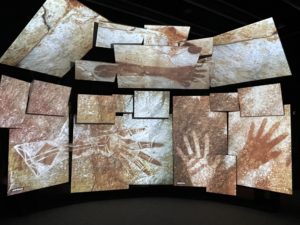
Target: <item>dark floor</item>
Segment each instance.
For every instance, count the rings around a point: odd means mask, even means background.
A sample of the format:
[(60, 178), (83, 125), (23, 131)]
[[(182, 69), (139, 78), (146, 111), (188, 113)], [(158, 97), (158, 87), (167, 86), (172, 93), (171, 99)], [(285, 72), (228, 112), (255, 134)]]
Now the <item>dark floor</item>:
[(238, 206), (203, 200), (198, 200), (171, 198), (134, 198), (132, 199), (118, 199), (112, 200), (94, 201), (66, 206), (38, 212), (26, 215), (10, 218), (0, 221), (0, 225), (9, 224), (23, 224), (63, 225), (67, 224), (88, 225), (100, 224), (105, 225), (120, 224), (124, 225), (141, 224), (147, 225), (162, 224), (170, 224), (191, 225), (196, 224), (215, 225), (236, 224), (243, 225), (278, 224), (282, 225), (295, 224), (299, 225), (300, 218), (288, 213), (269, 212)]

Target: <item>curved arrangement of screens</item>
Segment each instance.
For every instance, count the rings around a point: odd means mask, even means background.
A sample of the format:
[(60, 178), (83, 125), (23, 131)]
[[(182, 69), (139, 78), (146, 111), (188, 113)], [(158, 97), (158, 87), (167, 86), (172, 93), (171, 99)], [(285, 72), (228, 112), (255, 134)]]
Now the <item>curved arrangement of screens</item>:
[[(230, 93), (212, 93), (206, 96), (171, 96), (172, 89), (202, 89), (290, 75), (290, 70), (273, 19), (269, 18), (214, 37), (192, 40), (188, 40), (190, 28), (185, 26), (169, 26), (147, 25), (141, 28), (112, 23), (106, 19), (75, 0), (47, 0), (14, 42), (0, 59), (0, 63), (18, 67), (62, 78), (71, 68), (71, 63), (75, 61), (75, 79), (110, 83), (117, 82), (119, 88), (135, 88), (134, 95), (124, 94), (103, 95), (77, 94), (76, 116), (69, 115), (69, 102), (71, 87), (35, 80), (31, 83), (2, 75), (0, 86), (0, 128), (9, 128), (8, 196), (64, 183), (71, 182), (71, 193), (111, 190), (128, 189), (130, 185), (167, 185), (205, 187), (207, 192), (235, 195), (237, 185), (288, 194), (292, 194), (291, 127), (290, 106), (283, 103), (280, 83), (240, 88)], [(93, 43), (100, 48), (113, 48), (116, 63), (79, 60), (93, 47)], [(74, 140), (68, 140), (71, 131)]]

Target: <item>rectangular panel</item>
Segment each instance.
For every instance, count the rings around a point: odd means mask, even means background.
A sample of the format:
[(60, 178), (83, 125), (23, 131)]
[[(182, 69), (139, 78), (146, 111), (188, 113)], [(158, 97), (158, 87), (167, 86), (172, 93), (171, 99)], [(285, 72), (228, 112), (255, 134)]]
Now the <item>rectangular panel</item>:
[(75, 63), (75, 79), (78, 80), (103, 81), (101, 82), (113, 82), (115, 81), (118, 70), (118, 64), (102, 62), (91, 61), (83, 60), (77, 60)]
[(135, 91), (134, 94), (134, 117), (137, 118), (169, 118), (170, 98), (170, 92), (156, 91)]
[(116, 101), (116, 113), (133, 113), (133, 95), (123, 95), (120, 94), (116, 95), (112, 95), (115, 97)]
[(20, 129), (11, 129), (9, 132), (9, 154), (8, 177), (8, 195), (11, 195), (52, 186), (68, 182), (69, 145), (69, 123), (67, 118), (63, 117), (30, 115), (27, 115)]
[(206, 191), (209, 192), (228, 195), (236, 195), (236, 158), (235, 156), (225, 155), (219, 155), (217, 156), (213, 156), (208, 158), (209, 165), (212, 172), (212, 176), (208, 182), (207, 185)]
[(125, 115), (121, 117), (117, 116), (115, 125), (97, 125), (75, 124), (74, 131), (74, 139), (72, 167), (72, 177), (71, 192), (81, 192), (122, 189), (128, 188), (128, 184), (140, 184), (144, 185), (159, 184), (171, 184), (173, 179), (172, 140), (172, 121), (169, 119), (132, 119), (132, 115)]
[(271, 116), (284, 115), (283, 103), (281, 91), (281, 86), (278, 82), (278, 84), (265, 85), (242, 88), (238, 89), (240, 106), (241, 116)]
[(113, 96), (95, 95), (87, 95), (79, 94), (77, 100), (77, 118), (76, 122), (79, 123), (114, 123), (115, 121), (116, 109), (116, 100)]
[(31, 86), (31, 92), (30, 90), (29, 100), (27, 108), (27, 113), (33, 114), (48, 115), (60, 116), (64, 116), (68, 115), (68, 106), (71, 90), (71, 88), (69, 87), (55, 84), (36, 80), (34, 80)]
[(238, 93), (211, 93), (209, 98), (210, 104), (210, 110), (213, 111), (239, 111), (239, 104)]
[(269, 18), (264, 20), (263, 20), (244, 26), (218, 35), (213, 38), (214, 40), (214, 45), (221, 45), (233, 43), (243, 41), (247, 41), (249, 40), (262, 38), (269, 37), (277, 33), (277, 31), (273, 18)]
[(150, 46), (128, 45), (115, 45), (114, 48), (115, 55), (115, 59), (117, 63), (121, 63), (134, 64), (143, 66), (158, 67), (175, 67), (194, 66), (197, 62), (200, 54), (200, 50), (196, 47), (192, 46), (188, 47), (162, 46)]
[(237, 156), (237, 181), (238, 185), (289, 194), (292, 194), (292, 182), (291, 137), (291, 129), (290, 106), (285, 104), (285, 116), (254, 117), (240, 117), (240, 112), (233, 112), (229, 113), (229, 154)]
[[(100, 45), (109, 47), (109, 48), (113, 47), (110, 45), (117, 42), (114, 42), (115, 39), (118, 39), (122, 42), (118, 42), (126, 44), (130, 43), (134, 43), (133, 39), (134, 40), (136, 41), (142, 37), (143, 38), (142, 42), (146, 45), (168, 46), (169, 45), (169, 36), (167, 36), (163, 33), (158, 31), (131, 26), (120, 24), (113, 23), (109, 22), (102, 21), (98, 23), (101, 32), (102, 27), (103, 28), (108, 28), (115, 33), (112, 35), (117, 35), (117, 33), (124, 35), (124, 40), (123, 37), (119, 37), (115, 36), (110, 39), (112, 40), (110, 40), (105, 37), (102, 37), (106, 40), (106, 44), (104, 43), (100, 43), (96, 46), (102, 47)], [(99, 28), (98, 31), (98, 36), (100, 35), (99, 32)], [(143, 44), (140, 41), (139, 44)]]
[[(179, 42), (181, 42), (187, 40), (189, 34), (190, 28), (189, 26), (173, 26), (155, 25), (144, 25), (145, 28), (149, 30), (157, 31), (163, 34), (167, 37), (168, 41), (168, 43), (167, 45), (173, 46), (177, 46)], [(144, 41), (144, 45), (160, 45), (156, 41), (146, 36)]]
[(101, 27), (99, 26), (97, 31), (96, 46), (96, 47), (111, 48), (113, 44), (123, 44), (121, 43), (128, 44), (142, 44), (144, 39), (144, 35), (141, 33), (136, 32), (135, 30), (131, 31), (117, 29), (111, 28)]
[(30, 83), (12, 78), (2, 75), (0, 86), (0, 128), (15, 128), (20, 126), (23, 121), (25, 117), (26, 110), (29, 91), (30, 87)]
[(9, 48), (1, 58), (0, 63), (40, 72), (59, 77), (63, 77), (71, 68), (71, 63), (83, 57), (93, 46), (93, 35), (94, 23), (106, 19), (77, 1), (75, 0), (47, 0)]
[[(177, 96), (173, 98), (173, 131), (174, 149), (176, 152), (174, 159), (174, 184), (176, 185), (199, 186), (206, 187), (209, 174), (209, 167), (205, 169), (207, 162), (207, 156), (214, 155), (227, 155), (227, 113), (221, 112), (210, 112), (209, 107), (209, 96)], [(200, 159), (199, 167), (203, 166), (203, 171), (197, 175), (196, 180), (192, 180), (189, 172), (186, 166), (187, 161), (183, 159), (186, 154), (190, 160), (192, 158)]]
[(211, 86), (213, 87), (245, 82), (264, 79), (284, 76), (291, 75), (291, 73), (284, 51), (272, 19), (260, 22), (226, 33), (215, 38), (215, 44), (212, 57), (215, 64), (215, 69), (211, 81)]

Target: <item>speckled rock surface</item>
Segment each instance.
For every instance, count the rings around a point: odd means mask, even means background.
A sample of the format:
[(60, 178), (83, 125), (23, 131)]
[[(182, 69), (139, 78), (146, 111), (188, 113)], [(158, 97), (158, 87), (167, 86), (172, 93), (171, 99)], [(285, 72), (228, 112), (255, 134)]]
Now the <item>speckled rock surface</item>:
[(292, 183), (291, 138), (291, 129), (290, 106), (285, 104), (285, 116), (254, 117), (240, 117), (240, 112), (229, 112), (229, 155), (237, 155), (237, 184), (244, 186), (288, 194), (292, 194)]
[(156, 91), (135, 91), (134, 94), (134, 117), (137, 118), (169, 118), (170, 98), (170, 92)]
[(281, 86), (278, 82), (278, 84), (265, 85), (242, 88), (238, 89), (239, 100), (240, 106), (241, 116), (277, 116), (284, 115), (284, 111), (281, 90)]
[(34, 190), (60, 184), (68, 182), (68, 177), (69, 171), (68, 167), (69, 163), (69, 134), (68, 119), (65, 117), (49, 116), (27, 115), (20, 129), (11, 129), (9, 133), (9, 155), (8, 178), (8, 195), (11, 195)]
[(34, 80), (32, 84), (28, 102), (27, 113), (32, 114), (46, 115), (61, 116), (66, 116), (68, 113), (68, 105), (70, 96), (71, 88), (69, 87), (55, 84), (36, 80)]
[(20, 126), (25, 118), (25, 114), (27, 105), (29, 91), (30, 87), (30, 83), (9, 77), (2, 75), (0, 86), (0, 128), (15, 128)]
[(155, 184), (171, 184), (173, 178), (172, 133), (172, 121), (169, 119), (133, 119), (131, 114), (116, 117), (116, 123), (113, 125), (102, 125), (75, 124), (74, 131), (71, 192), (80, 192), (123, 189), (127, 189), (129, 184), (140, 184), (144, 185)]
[(92, 48), (93, 42), (93, 36), (94, 22), (107, 21), (106, 19), (85, 6), (76, 0), (47, 0), (9, 48), (0, 59), (0, 63), (40, 72), (59, 77), (63, 76), (71, 69), (71, 63), (81, 58)]
[(229, 111), (227, 112), (234, 111), (239, 111), (239, 104), (238, 93), (234, 92), (230, 93), (211, 93), (209, 98), (210, 104), (210, 110), (213, 111)]
[(211, 79), (211, 86), (214, 87), (264, 79), (292, 75), (281, 43), (272, 19), (261, 21), (218, 36), (214, 38), (214, 45), (212, 58), (215, 64), (214, 73)]

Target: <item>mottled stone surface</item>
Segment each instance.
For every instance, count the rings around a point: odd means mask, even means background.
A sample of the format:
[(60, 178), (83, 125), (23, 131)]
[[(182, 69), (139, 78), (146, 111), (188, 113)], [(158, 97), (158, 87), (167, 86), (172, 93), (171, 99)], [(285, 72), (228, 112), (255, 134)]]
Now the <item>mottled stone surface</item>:
[(213, 42), (214, 38), (210, 37), (211, 38), (206, 38), (190, 40), (183, 42), (180, 43), (180, 46), (195, 46), (201, 48), (201, 53), (200, 51), (201, 56), (208, 56), (212, 55), (213, 49)]
[(209, 192), (228, 195), (236, 195), (236, 183), (237, 179), (236, 174), (236, 158), (235, 156), (225, 155), (219, 155), (217, 156), (211, 157), (208, 159), (210, 167), (211, 167), (213, 176), (212, 177), (208, 182), (207, 186), (206, 191)]
[(270, 37), (257, 39), (224, 45), (215, 46), (213, 52), (213, 59), (215, 64), (214, 73), (211, 79), (211, 86), (213, 87), (245, 82), (278, 77), (292, 75), (284, 52), (281, 43), (277, 34)]
[(80, 80), (100, 81), (105, 82), (113, 82), (115, 81), (118, 70), (119, 64), (100, 62), (84, 60), (77, 60), (75, 63), (75, 79)]
[(220, 193), (230, 195), (236, 195), (236, 160), (235, 156), (221, 155), (214, 155), (210, 154), (210, 143), (215, 140), (210, 140), (209, 134), (205, 134), (204, 138), (201, 140), (195, 131), (192, 131), (190, 135), (185, 135), (181, 138), (182, 144), (181, 146), (175, 145), (174, 147), (175, 151), (174, 156), (174, 170), (175, 174), (174, 181), (174, 185), (185, 186), (206, 187), (208, 192)]
[(169, 118), (170, 98), (170, 92), (156, 91), (135, 91), (134, 94), (134, 117), (137, 118)]
[(96, 47), (111, 48), (113, 44), (123, 44), (121, 43), (128, 44), (142, 44), (144, 39), (144, 35), (141, 33), (137, 32), (134, 30), (132, 31), (116, 29), (112, 28), (102, 27), (99, 26), (97, 31), (96, 46)]
[(254, 117), (240, 117), (240, 112), (229, 112), (229, 154), (237, 156), (237, 184), (244, 186), (288, 194), (292, 194), (292, 180), (291, 137), (291, 129), (290, 106), (285, 104), (285, 116)]
[(15, 128), (20, 126), (24, 119), (26, 110), (29, 91), (30, 87), (30, 83), (12, 78), (2, 75), (1, 79), (0, 88), (0, 128)]
[(174, 185), (199, 186), (206, 186), (208, 178), (211, 174), (211, 170), (204, 170), (196, 176), (199, 176), (203, 178), (197, 178), (193, 181), (191, 178), (185, 162), (179, 154), (178, 149), (180, 149), (184, 154), (192, 155), (196, 152), (200, 152), (201, 157), (197, 156), (199, 158), (203, 158), (204, 160), (203, 164), (207, 165), (207, 156), (216, 155), (227, 155), (227, 113), (221, 112), (210, 112), (209, 100), (209, 96), (177, 96), (173, 98), (173, 140), (174, 149), (176, 152), (174, 159)]
[(214, 45), (218, 45), (227, 44), (255, 39), (267, 37), (274, 35), (277, 31), (276, 27), (274, 23), (273, 18), (269, 18), (264, 20), (253, 23), (237, 29), (218, 35), (213, 38), (214, 40)]
[(153, 46), (131, 45), (114, 45), (115, 59), (118, 64), (119, 63), (134, 64), (143, 66), (158, 67), (176, 67), (193, 66), (197, 63), (200, 53), (200, 48), (193, 46), (187, 47), (165, 46)]
[(114, 123), (115, 121), (116, 109), (116, 100), (113, 96), (95, 95), (86, 95), (80, 94), (79, 96), (78, 94), (77, 111), (77, 123)]
[(278, 82), (278, 84), (264, 85), (251, 87), (243, 88), (238, 89), (239, 100), (240, 106), (241, 116), (271, 116), (284, 115), (283, 103), (281, 91), (281, 86)]
[(239, 104), (238, 93), (234, 92), (230, 93), (211, 93), (209, 98), (210, 104), (210, 110), (213, 111), (229, 111), (227, 112), (234, 111), (239, 111)]
[(115, 97), (116, 105), (116, 113), (133, 113), (133, 95), (123, 95), (120, 94), (116, 95), (112, 95)]
[(144, 185), (159, 184), (171, 184), (173, 177), (172, 142), (172, 121), (169, 119), (132, 119), (132, 115), (128, 114), (121, 117), (117, 116), (115, 125), (98, 125), (74, 124), (74, 139), (73, 148), (71, 192), (82, 192), (108, 190), (123, 189), (127, 189), (129, 184), (140, 184)]
[[(168, 41), (168, 44), (166, 45), (177, 46), (179, 42), (186, 41), (188, 37), (190, 29), (190, 27), (188, 26), (172, 26), (154, 25), (145, 25), (144, 27), (149, 30), (157, 31), (163, 34), (167, 37)], [(160, 44), (156, 41), (150, 38), (150, 36), (145, 36), (144, 43), (144, 45), (158, 45)]]
[(8, 195), (11, 195), (38, 189), (60, 184), (68, 182), (68, 178), (69, 144), (68, 146), (69, 138), (68, 118), (64, 117), (51, 116), (27, 115), (20, 129), (11, 129), (9, 132), (9, 154), (8, 177)]
[(214, 46), (212, 58), (215, 64), (214, 74), (211, 79), (211, 86), (213, 87), (245, 82), (264, 79), (291, 75), (291, 73), (284, 51), (272, 19), (268, 19), (263, 21), (240, 28), (218, 36), (214, 38)]
[(106, 21), (106, 19), (75, 0), (47, 0), (9, 48), (0, 59), (0, 63), (27, 69), (59, 77), (63, 76), (71, 69), (71, 63), (81, 58), (92, 48), (93, 42), (93, 36), (94, 22)]
[(69, 87), (55, 84), (36, 80), (34, 80), (32, 84), (31, 91), (30, 90), (29, 100), (27, 108), (27, 113), (34, 114), (46, 115), (65, 116), (68, 114), (68, 104), (70, 96), (71, 88)]

